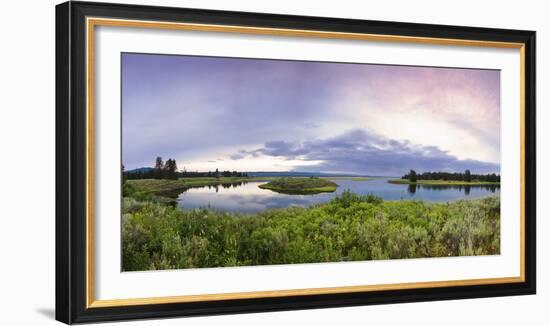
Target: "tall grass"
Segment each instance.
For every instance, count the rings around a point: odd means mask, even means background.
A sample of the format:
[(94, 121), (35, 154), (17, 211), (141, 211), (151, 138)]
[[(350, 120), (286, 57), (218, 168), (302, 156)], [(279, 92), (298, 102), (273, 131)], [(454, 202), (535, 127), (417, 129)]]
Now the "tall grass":
[(500, 198), (492, 197), (469, 201), (465, 200), (448, 203), (428, 203), (420, 201), (397, 201), (385, 202), (375, 196), (363, 196), (345, 192), (328, 203), (307, 208), (294, 207), (283, 209), (268, 210), (254, 215), (240, 215), (204, 209), (182, 210), (164, 204), (127, 198), (123, 198), (123, 270), (128, 271), (212, 267), (346, 261), (499, 254), (500, 250)]

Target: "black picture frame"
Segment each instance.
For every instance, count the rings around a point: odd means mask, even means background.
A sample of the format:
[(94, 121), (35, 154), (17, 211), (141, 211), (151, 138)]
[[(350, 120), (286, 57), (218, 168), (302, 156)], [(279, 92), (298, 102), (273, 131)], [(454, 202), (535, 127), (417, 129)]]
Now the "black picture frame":
[[(374, 21), (205, 10), (71, 1), (56, 5), (56, 319), (66, 324), (134, 319), (258, 312), (425, 301), (535, 294), (536, 290), (536, 153), (535, 134), (536, 130), (535, 109), (535, 31), (529, 31)], [(87, 206), (86, 187), (86, 60), (86, 17), (107, 17), (121, 19), (148, 20), (205, 24), (228, 25), (383, 35), (520, 43), (524, 44), (525, 123), (524, 127), (525, 171), (525, 198), (524, 281), (504, 284), (489, 284), (346, 293), (286, 296), (282, 297), (120, 306), (91, 308), (87, 306), (86, 215)]]

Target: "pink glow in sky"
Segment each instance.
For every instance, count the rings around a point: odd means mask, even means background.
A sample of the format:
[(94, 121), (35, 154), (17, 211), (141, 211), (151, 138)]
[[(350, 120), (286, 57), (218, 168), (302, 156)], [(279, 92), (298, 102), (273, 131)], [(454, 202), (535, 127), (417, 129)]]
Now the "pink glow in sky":
[(380, 175), (400, 175), (412, 168), (418, 170), (462, 171), (469, 168), (474, 173), (500, 172), (500, 71), (494, 70), (444, 68), (272, 60), (161, 55), (122, 54), (123, 162), (128, 169), (152, 165), (156, 156), (177, 158), (179, 167), (194, 170), (287, 171), (292, 170)]

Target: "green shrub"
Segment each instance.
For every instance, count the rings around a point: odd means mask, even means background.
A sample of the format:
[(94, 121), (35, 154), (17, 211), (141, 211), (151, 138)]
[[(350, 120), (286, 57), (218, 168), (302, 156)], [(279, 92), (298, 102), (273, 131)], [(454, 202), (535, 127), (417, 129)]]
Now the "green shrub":
[(500, 198), (492, 197), (476, 200), (465, 200), (448, 203), (427, 203), (420, 201), (385, 201), (373, 195), (362, 196), (347, 191), (325, 204), (306, 208), (294, 207), (264, 211), (253, 215), (232, 214), (204, 209), (181, 210), (157, 201), (152, 197), (145, 200), (138, 200), (135, 195), (123, 199), (122, 236), (122, 258), (124, 271), (232, 266), (280, 264), (433, 257), (498, 254), (500, 250)]

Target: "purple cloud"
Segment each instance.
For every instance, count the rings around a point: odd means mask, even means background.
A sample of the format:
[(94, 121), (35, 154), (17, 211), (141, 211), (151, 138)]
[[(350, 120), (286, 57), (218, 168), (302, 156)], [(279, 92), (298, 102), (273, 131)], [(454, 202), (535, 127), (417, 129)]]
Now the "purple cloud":
[(260, 154), (268, 156), (274, 156), (286, 159), (294, 159), (299, 158), (305, 161), (323, 161), (318, 165), (312, 168), (318, 171), (375, 175), (402, 175), (411, 168), (419, 172), (430, 171), (438, 171), (457, 172), (469, 169), (474, 173), (488, 173), (499, 172), (499, 164), (484, 162), (473, 160), (462, 160), (434, 146), (425, 146), (412, 144), (407, 141), (397, 141), (360, 129), (355, 129), (333, 138), (306, 141), (298, 143), (282, 141), (268, 141), (263, 147), (250, 151), (240, 150), (239, 158), (243, 158), (248, 154)]

